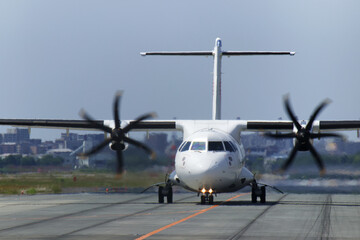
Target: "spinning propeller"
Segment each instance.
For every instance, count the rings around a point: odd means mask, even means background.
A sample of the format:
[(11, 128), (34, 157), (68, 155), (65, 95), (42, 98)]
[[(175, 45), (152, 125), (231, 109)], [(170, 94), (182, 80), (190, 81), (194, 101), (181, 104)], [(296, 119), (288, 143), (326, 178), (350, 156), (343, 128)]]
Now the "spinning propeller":
[(156, 114), (154, 113), (145, 114), (139, 117), (135, 120), (130, 122), (128, 125), (121, 129), (121, 122), (119, 114), (119, 103), (123, 93), (123, 91), (118, 91), (115, 96), (113, 106), (113, 112), (114, 116), (115, 128), (113, 129), (107, 126), (98, 123), (83, 110), (80, 111), (80, 116), (91, 124), (95, 128), (103, 131), (110, 134), (110, 138), (105, 139), (102, 143), (85, 153), (80, 154), (81, 156), (86, 157), (96, 153), (102, 149), (109, 144), (112, 150), (116, 151), (117, 155), (117, 173), (120, 174), (123, 172), (123, 155), (122, 151), (125, 150), (125, 143), (131, 144), (137, 147), (142, 149), (148, 153), (151, 159), (154, 159), (156, 156), (155, 152), (148, 147), (142, 143), (133, 139), (129, 138), (127, 135), (130, 131), (138, 126), (140, 122), (146, 119), (156, 117)]
[(306, 126), (302, 126), (298, 121), (290, 105), (289, 97), (287, 94), (284, 98), (285, 109), (288, 115), (294, 124), (297, 131), (292, 133), (284, 134), (275, 134), (269, 133), (265, 135), (267, 136), (280, 139), (287, 138), (295, 138), (295, 144), (287, 160), (283, 165), (280, 170), (280, 172), (284, 172), (290, 166), (294, 159), (298, 151), (310, 151), (316, 162), (320, 170), (320, 175), (325, 175), (325, 168), (322, 160), (320, 156), (315, 149), (312, 144), (312, 140), (316, 138), (333, 137), (343, 137), (339, 134), (333, 133), (312, 133), (311, 131), (315, 120), (317, 116), (322, 110), (325, 107), (331, 102), (328, 98), (319, 104), (312, 114)]

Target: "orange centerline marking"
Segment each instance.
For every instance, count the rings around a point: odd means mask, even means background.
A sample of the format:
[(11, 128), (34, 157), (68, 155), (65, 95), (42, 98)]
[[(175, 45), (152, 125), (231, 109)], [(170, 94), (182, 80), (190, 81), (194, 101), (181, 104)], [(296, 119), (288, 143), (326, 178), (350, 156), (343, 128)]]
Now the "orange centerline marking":
[[(145, 239), (162, 231), (172, 227), (178, 224), (186, 221), (199, 215), (204, 213), (221, 205), (222, 204), (218, 204), (202, 210), (198, 211), (198, 212), (191, 215), (182, 219), (167, 225), (151, 232), (140, 237), (135, 240), (141, 240)], [(227, 202), (242, 196), (249, 194), (250, 193), (243, 193), (238, 195), (237, 195), (228, 199), (225, 201), (223, 202)]]

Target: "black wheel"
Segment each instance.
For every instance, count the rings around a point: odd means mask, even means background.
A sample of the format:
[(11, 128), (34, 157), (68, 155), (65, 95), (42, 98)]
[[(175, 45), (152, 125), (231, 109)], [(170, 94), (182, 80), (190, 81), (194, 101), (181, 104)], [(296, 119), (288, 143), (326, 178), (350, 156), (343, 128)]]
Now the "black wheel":
[(203, 194), (201, 197), (201, 203), (202, 205), (205, 204), (206, 200), (205, 201), (205, 196)]
[(254, 187), (253, 189), (252, 187), (252, 193), (251, 197), (252, 203), (256, 203), (257, 201), (257, 197), (255, 191)]
[(173, 203), (173, 194), (172, 187), (169, 187), (167, 195), (167, 203)]
[(158, 202), (160, 203), (164, 203), (164, 202), (163, 187), (161, 186), (159, 186), (158, 193)]
[(265, 186), (263, 186), (259, 189), (261, 189), (261, 194), (260, 199), (261, 203), (265, 203), (266, 201), (266, 190)]
[(211, 206), (214, 202), (214, 197), (215, 196), (211, 195), (209, 197), (209, 203)]

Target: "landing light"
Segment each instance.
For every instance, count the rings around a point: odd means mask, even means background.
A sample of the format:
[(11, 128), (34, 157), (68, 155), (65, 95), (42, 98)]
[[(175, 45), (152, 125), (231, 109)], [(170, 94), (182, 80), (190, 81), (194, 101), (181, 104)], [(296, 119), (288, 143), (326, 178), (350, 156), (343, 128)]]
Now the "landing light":
[(208, 194), (212, 194), (214, 192), (213, 189), (209, 188), (211, 189), (207, 190), (204, 188), (202, 188), (201, 191), (203, 194), (210, 193)]

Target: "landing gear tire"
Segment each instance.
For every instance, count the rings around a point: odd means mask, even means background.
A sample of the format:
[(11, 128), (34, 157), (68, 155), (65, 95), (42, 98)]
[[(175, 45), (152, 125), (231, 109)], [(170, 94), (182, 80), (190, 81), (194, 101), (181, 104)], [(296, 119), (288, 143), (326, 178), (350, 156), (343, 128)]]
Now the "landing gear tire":
[(158, 202), (160, 203), (164, 203), (164, 196), (163, 191), (164, 187), (160, 186), (159, 185), (158, 194)]
[(206, 199), (205, 195), (202, 195), (201, 198), (201, 204), (204, 205), (206, 201)]
[(257, 197), (254, 189), (253, 187), (252, 192), (251, 199), (252, 203), (257, 203)]
[(203, 205), (207, 203), (210, 205), (214, 204), (214, 195), (210, 194), (206, 193), (208, 194), (201, 195), (201, 202), (200, 200), (201, 205)]
[(166, 196), (167, 200), (167, 203), (173, 203), (173, 191), (171, 185), (170, 185), (163, 187), (164, 186), (159, 186), (158, 193), (158, 202), (162, 204), (163, 202), (164, 204), (164, 199)]
[(266, 201), (266, 190), (265, 186), (263, 186), (259, 189), (261, 190), (260, 201), (261, 203), (265, 203)]
[(173, 192), (172, 187), (169, 187), (167, 195), (167, 201), (168, 205), (169, 203), (173, 203)]
[(215, 196), (211, 195), (209, 197), (209, 204), (212, 205), (213, 205), (214, 201), (214, 197)]
[(265, 203), (266, 201), (266, 188), (265, 186), (259, 187), (256, 181), (254, 180), (252, 184), (252, 190), (251, 199), (252, 203), (257, 203), (257, 198), (260, 197), (260, 201), (261, 203)]

